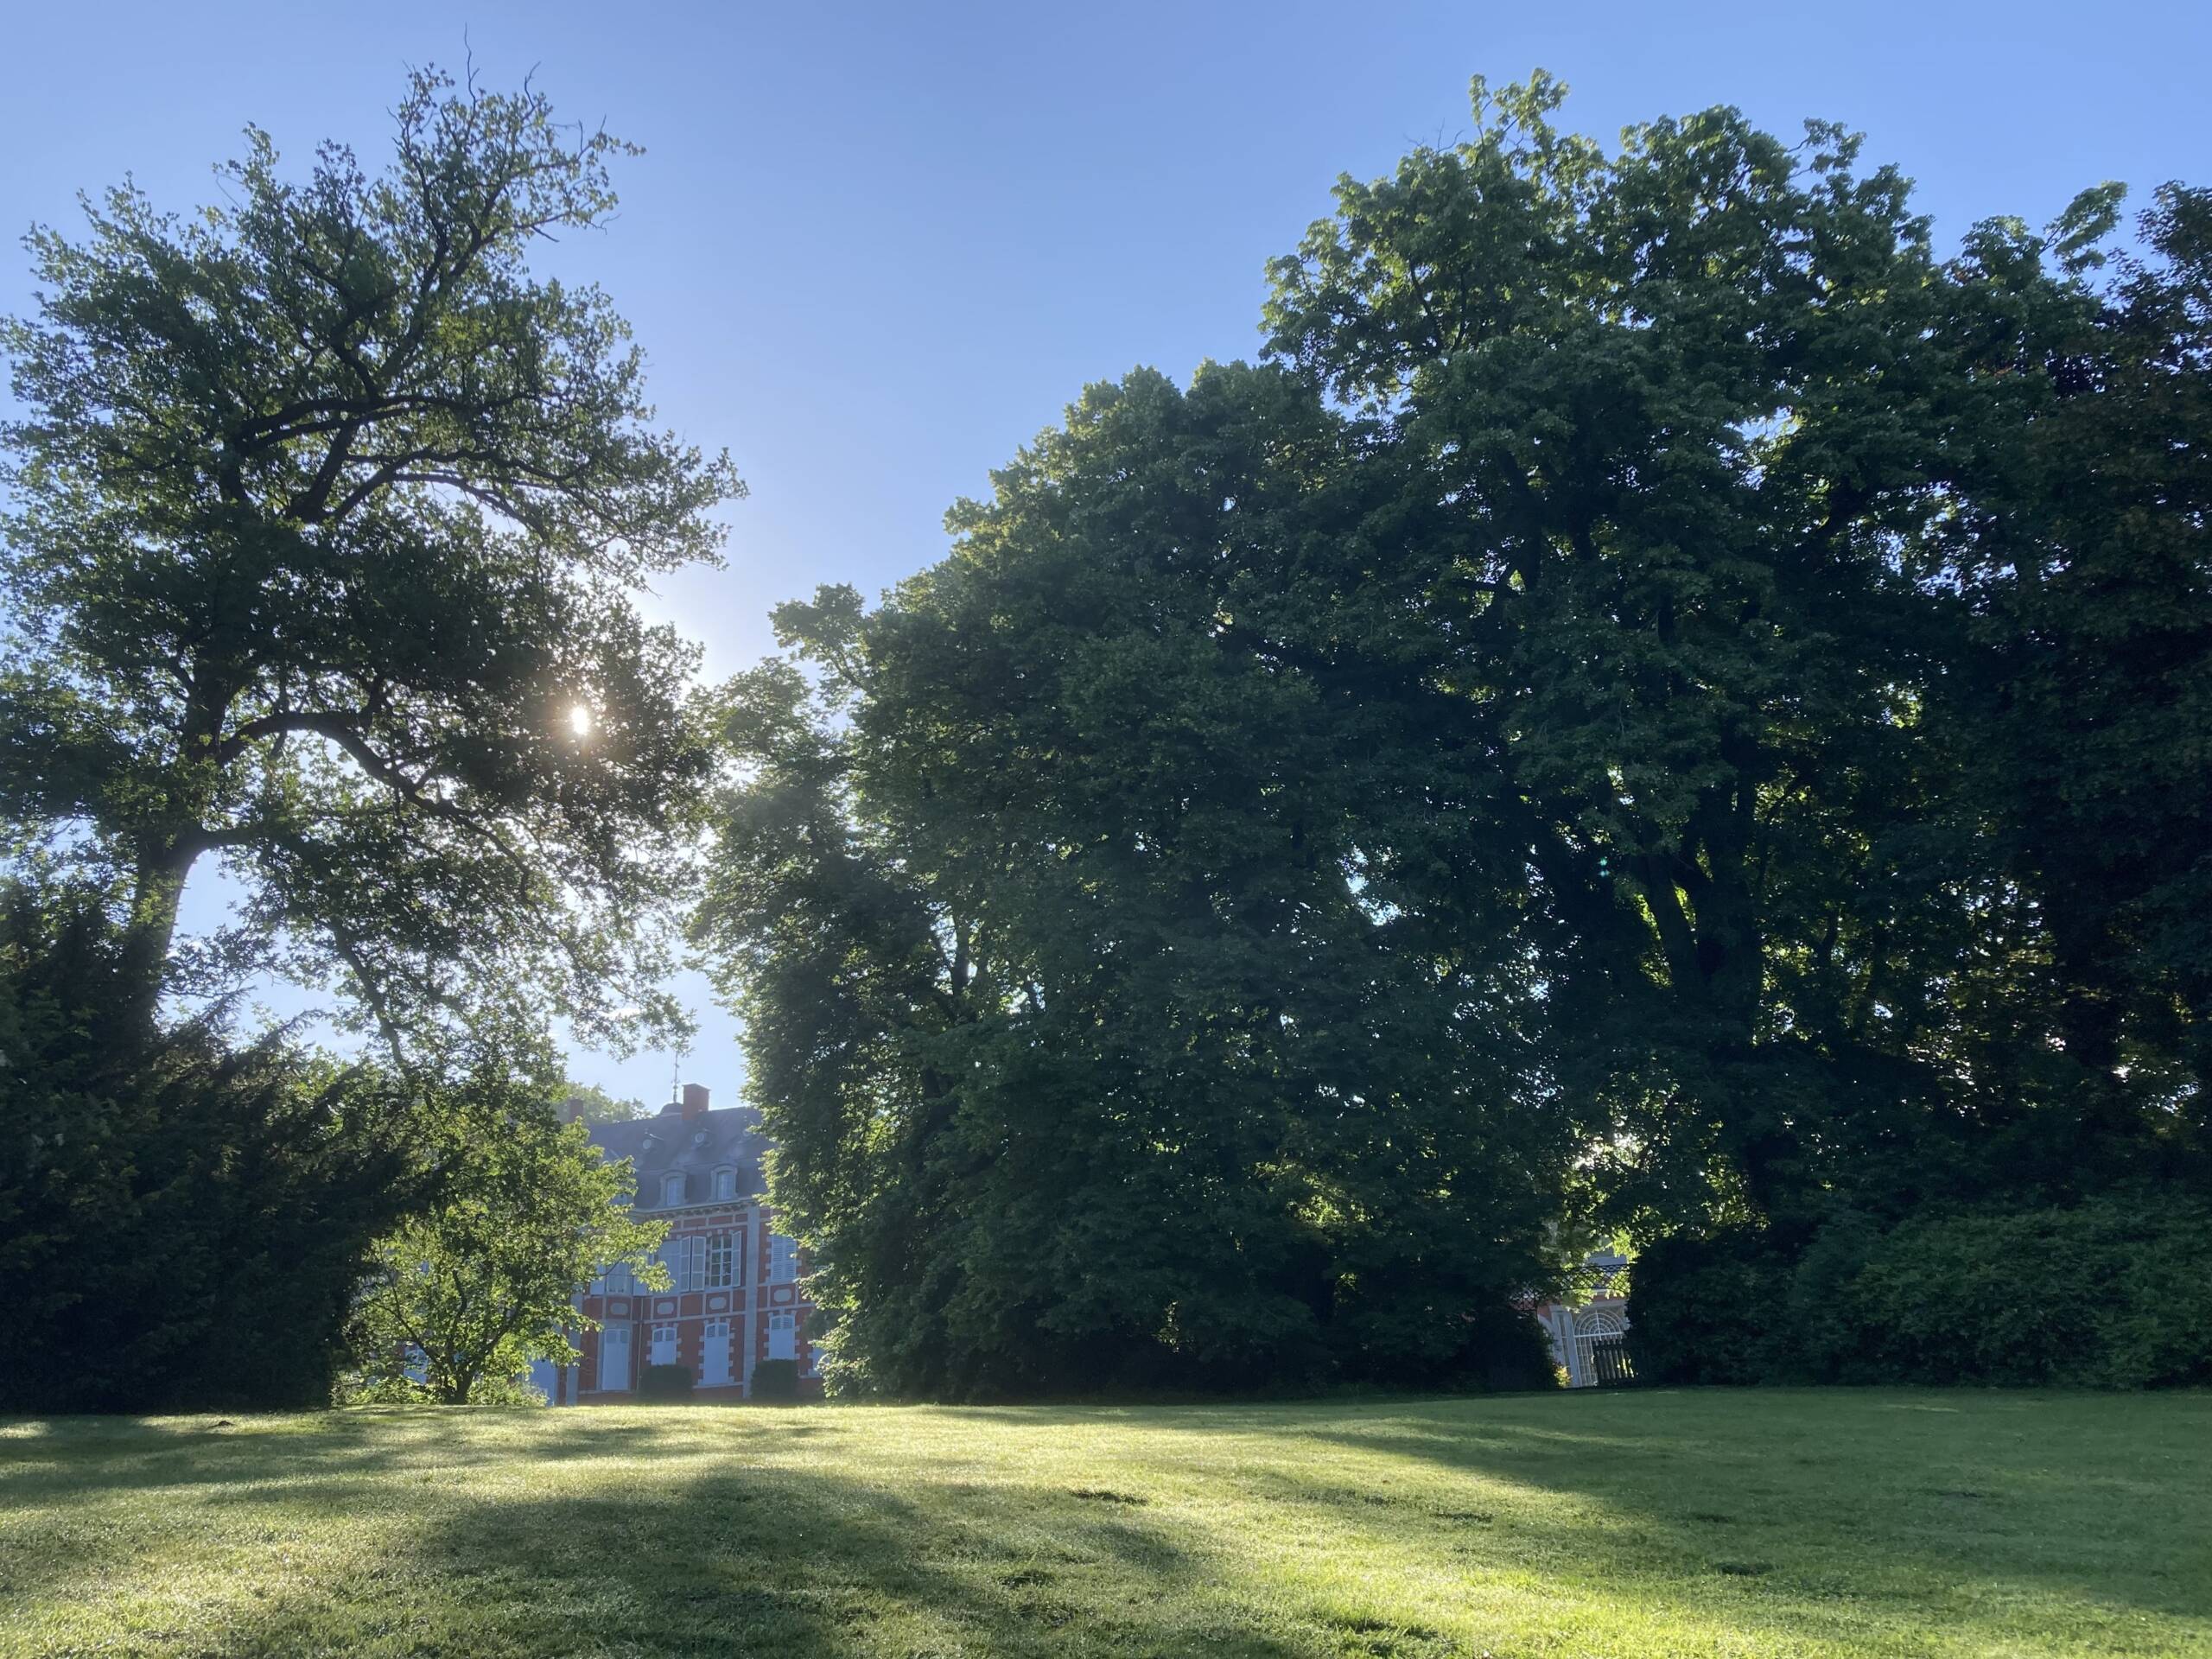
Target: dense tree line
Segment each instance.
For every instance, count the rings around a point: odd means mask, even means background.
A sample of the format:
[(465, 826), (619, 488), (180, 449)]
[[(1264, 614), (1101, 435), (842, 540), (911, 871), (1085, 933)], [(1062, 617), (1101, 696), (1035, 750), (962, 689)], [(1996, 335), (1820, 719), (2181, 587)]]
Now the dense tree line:
[(1337, 190), (1337, 211), (1274, 268), (1265, 361), (1096, 386), (950, 520), (953, 552), (870, 608), (843, 588), (779, 612), (791, 651), (727, 688), (716, 868), (697, 925), (753, 1037), (753, 1089), (781, 1144), (774, 1191), (815, 1249), (847, 1377), (893, 1390), (971, 1395), (1098, 1384), (1512, 1377), (1530, 1358), (1511, 1306), (1592, 1225), (1656, 1242), (1643, 1289), (1676, 1304), (1716, 1249), (1769, 1264), (1745, 1283), (1785, 1300), (1808, 1258), (1840, 1285), (1916, 1217), (2070, 1207), (2122, 1190), (2154, 1206), (2203, 1180), (2212, 969), (2209, 568), (2212, 195), (2170, 185), (2124, 237), (2117, 186), (2087, 190), (2047, 232), (1993, 219), (1942, 257), (1902, 177), (1827, 124), (1790, 145), (1726, 110), (1636, 127), (1611, 151), (1553, 124), (1561, 89), (1542, 79), (1477, 99), (1478, 137)]

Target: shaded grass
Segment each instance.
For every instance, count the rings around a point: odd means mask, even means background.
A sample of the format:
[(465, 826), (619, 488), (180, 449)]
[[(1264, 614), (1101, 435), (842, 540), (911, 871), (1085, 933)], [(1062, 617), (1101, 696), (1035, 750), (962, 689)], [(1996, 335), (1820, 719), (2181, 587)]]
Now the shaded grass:
[(1147, 1408), (639, 1408), (496, 1413), (410, 1409), (239, 1419), (61, 1420), (0, 1424), (0, 1656), (358, 1654), (370, 1656), (958, 1655), (1398, 1656), (2212, 1655), (2212, 1395), (1809, 1392), (1624, 1394)]

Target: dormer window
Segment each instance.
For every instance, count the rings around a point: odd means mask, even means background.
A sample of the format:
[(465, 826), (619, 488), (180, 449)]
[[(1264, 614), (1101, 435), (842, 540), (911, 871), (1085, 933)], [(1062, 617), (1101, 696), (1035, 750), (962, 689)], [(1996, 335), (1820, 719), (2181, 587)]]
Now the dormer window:
[(735, 1171), (730, 1168), (718, 1168), (713, 1173), (713, 1197), (719, 1201), (728, 1201), (734, 1198)]
[(672, 1173), (664, 1177), (662, 1185), (662, 1204), (664, 1207), (681, 1205), (685, 1200), (685, 1179), (682, 1173)]

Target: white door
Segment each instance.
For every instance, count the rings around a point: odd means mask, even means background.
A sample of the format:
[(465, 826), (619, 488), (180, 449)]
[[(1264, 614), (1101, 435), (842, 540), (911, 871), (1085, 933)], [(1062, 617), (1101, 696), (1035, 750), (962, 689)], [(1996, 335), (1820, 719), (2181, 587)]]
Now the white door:
[(795, 1333), (796, 1314), (790, 1311), (774, 1311), (770, 1313), (768, 1356), (770, 1359), (789, 1360), (795, 1357), (796, 1342)]
[(631, 1327), (626, 1324), (607, 1324), (600, 1332), (599, 1386), (601, 1390), (627, 1390), (631, 1386)]
[(725, 1386), (732, 1382), (730, 1363), (729, 1320), (716, 1319), (705, 1321), (701, 1382), (702, 1386)]
[(676, 1326), (671, 1323), (652, 1326), (649, 1362), (656, 1366), (677, 1363), (677, 1344)]

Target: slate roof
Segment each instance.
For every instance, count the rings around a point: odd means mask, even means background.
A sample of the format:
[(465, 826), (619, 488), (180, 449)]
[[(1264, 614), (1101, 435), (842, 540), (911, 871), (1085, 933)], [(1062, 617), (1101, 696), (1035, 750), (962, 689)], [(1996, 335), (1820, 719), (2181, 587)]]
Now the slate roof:
[(712, 1201), (714, 1171), (725, 1167), (734, 1169), (737, 1201), (753, 1200), (764, 1192), (762, 1159), (770, 1144), (760, 1135), (757, 1110), (744, 1106), (708, 1110), (687, 1121), (673, 1105), (654, 1116), (590, 1127), (589, 1138), (612, 1159), (629, 1158), (634, 1161), (638, 1188), (634, 1208), (639, 1213), (671, 1208), (663, 1203), (664, 1179), (671, 1172), (685, 1176), (684, 1204), (696, 1205)]

